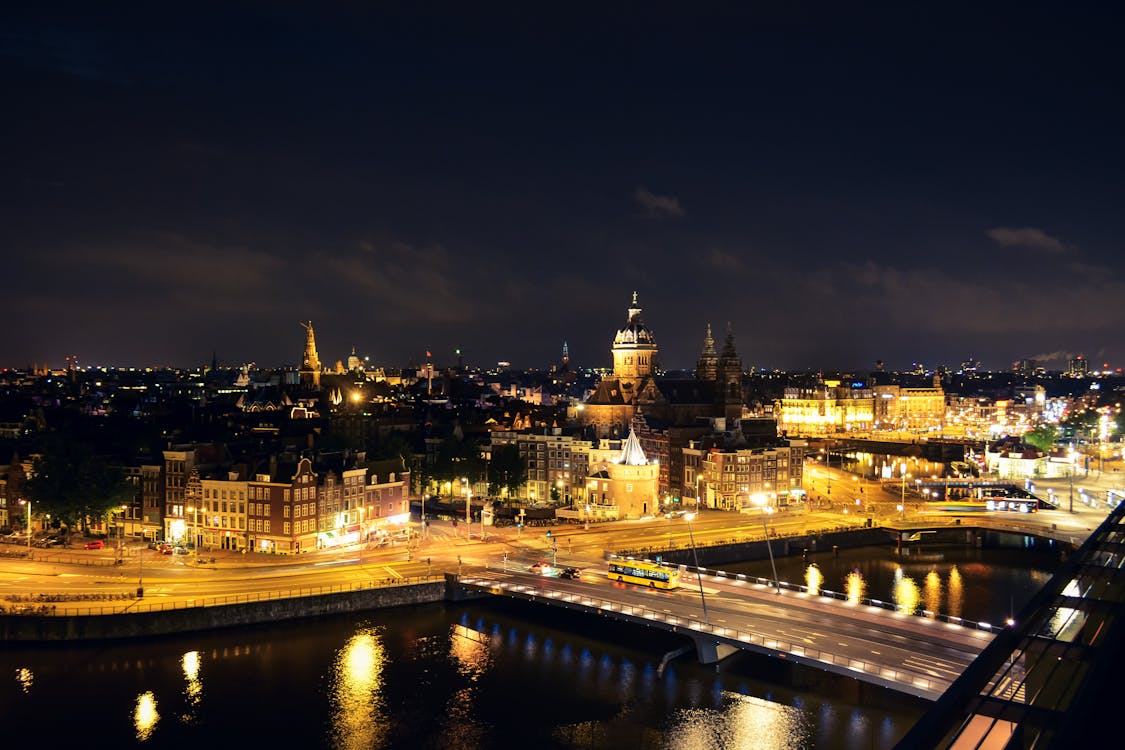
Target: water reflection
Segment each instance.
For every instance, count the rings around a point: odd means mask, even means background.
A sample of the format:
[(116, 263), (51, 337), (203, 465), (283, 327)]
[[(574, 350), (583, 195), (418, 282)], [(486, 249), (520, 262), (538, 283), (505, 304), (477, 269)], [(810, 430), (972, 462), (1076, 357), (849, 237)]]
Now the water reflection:
[(961, 617), (962, 604), (964, 595), (964, 588), (960, 572), (955, 564), (949, 572), (948, 587), (948, 614), (955, 617)]
[(858, 570), (854, 570), (847, 575), (845, 582), (845, 586), (848, 604), (857, 605), (865, 598), (866, 588), (866, 584), (862, 576)]
[(31, 670), (25, 667), (21, 667), (16, 670), (16, 680), (19, 683), (23, 693), (29, 693), (34, 680), (33, 674)]
[(715, 710), (691, 708), (677, 711), (673, 714), (672, 723), (667, 735), (667, 746), (689, 750), (708, 748), (759, 748), (764, 750), (807, 746), (809, 739), (809, 727), (800, 709), (725, 690), (722, 694), (722, 706)]
[(900, 567), (896, 572), (893, 597), (899, 611), (908, 614), (913, 614), (917, 609), (920, 598), (918, 584), (910, 577), (905, 575)]
[(199, 677), (201, 658), (198, 651), (191, 651), (183, 654), (181, 663), (186, 683), (184, 692), (189, 711), (182, 719), (187, 723), (191, 723), (195, 719), (194, 711), (200, 702), (202, 695), (202, 683)]
[(386, 659), (381, 638), (372, 630), (364, 629), (354, 634), (337, 654), (332, 675), (333, 679), (331, 689), (333, 746), (347, 750), (382, 747), (386, 733), (385, 710), (382, 704), (383, 671)]
[(937, 613), (941, 612), (942, 600), (942, 590), (940, 577), (936, 570), (930, 570), (927, 574), (924, 580), (923, 597), (926, 610), (931, 613)]
[(806, 584), (809, 596), (818, 596), (821, 585), (823, 581), (823, 577), (818, 566), (814, 563), (809, 565), (806, 571)]
[(137, 696), (133, 719), (137, 739), (142, 742), (149, 739), (160, 717), (156, 707), (156, 701), (153, 692), (149, 691)]

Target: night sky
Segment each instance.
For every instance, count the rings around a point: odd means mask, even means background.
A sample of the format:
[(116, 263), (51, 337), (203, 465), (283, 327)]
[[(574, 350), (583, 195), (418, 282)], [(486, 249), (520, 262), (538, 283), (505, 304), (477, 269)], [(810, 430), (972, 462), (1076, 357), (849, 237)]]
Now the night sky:
[(332, 364), (355, 348), (374, 365), (403, 366), (433, 352), (436, 364), (453, 364), (459, 347), (468, 365), (547, 368), (568, 341), (573, 365), (605, 367), (634, 289), (669, 369), (693, 367), (709, 322), (720, 345), (729, 321), (745, 367), (818, 370), (953, 365), (971, 357), (996, 370), (1028, 357), (1058, 369), (1075, 353), (1117, 367), (1125, 364), (1125, 74), (1117, 18), (1073, 4), (981, 10), (776, 3), (752, 12), (636, 3), (582, 13), (569, 4), (427, 6), (425, 13), (391, 3), (322, 4), (81, 4), (0, 10), (0, 71), (3, 88), (0, 245), (4, 254), (0, 366), (61, 365), (69, 354), (85, 365), (196, 366), (216, 355), (222, 364), (297, 365), (304, 344), (303, 320), (313, 320), (322, 361)]

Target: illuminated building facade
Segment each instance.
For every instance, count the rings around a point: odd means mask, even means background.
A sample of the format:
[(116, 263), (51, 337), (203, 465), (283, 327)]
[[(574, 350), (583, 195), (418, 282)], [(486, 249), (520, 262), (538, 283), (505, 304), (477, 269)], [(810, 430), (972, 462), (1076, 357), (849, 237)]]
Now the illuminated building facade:
[(198, 514), (189, 513), (187, 521), (192, 524), (198, 523), (203, 548), (240, 551), (248, 547), (246, 506), (248, 485), (245, 476), (236, 471), (229, 471), (212, 477), (200, 476), (201, 494)]
[(780, 444), (762, 447), (728, 448), (707, 445), (708, 441), (695, 441), (684, 449), (684, 492), (694, 494), (699, 506), (716, 509), (741, 509), (752, 506), (751, 497), (760, 494), (765, 496), (771, 506), (782, 506), (798, 502), (803, 498), (803, 463), (806, 447), (805, 441), (791, 440)]
[(589, 495), (587, 503), (594, 509), (594, 515), (603, 518), (635, 519), (654, 514), (660, 509), (660, 502), (657, 494), (658, 462), (648, 460), (634, 431), (631, 429), (619, 451), (600, 449), (591, 453), (592, 472), (587, 481)]

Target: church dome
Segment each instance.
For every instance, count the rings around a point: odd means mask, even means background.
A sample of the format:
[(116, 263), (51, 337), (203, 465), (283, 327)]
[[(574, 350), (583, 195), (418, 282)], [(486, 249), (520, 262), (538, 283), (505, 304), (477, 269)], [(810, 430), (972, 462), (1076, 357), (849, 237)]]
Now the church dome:
[(625, 327), (617, 331), (614, 341), (614, 345), (636, 345), (655, 346), (655, 340), (651, 331), (646, 327), (641, 315), (641, 309), (637, 303), (637, 293), (633, 292), (632, 306), (628, 309), (628, 315)]

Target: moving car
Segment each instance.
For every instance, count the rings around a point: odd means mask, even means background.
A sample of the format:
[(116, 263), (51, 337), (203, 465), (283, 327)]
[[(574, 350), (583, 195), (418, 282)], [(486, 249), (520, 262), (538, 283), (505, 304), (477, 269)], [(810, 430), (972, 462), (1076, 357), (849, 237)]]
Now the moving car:
[(84, 545), (84, 549), (89, 550), (103, 549), (105, 546), (104, 540), (96, 539), (88, 542)]
[(536, 562), (531, 565), (529, 569), (531, 573), (539, 575), (549, 575), (552, 569), (550, 565), (544, 562)]
[(579, 579), (581, 575), (581, 570), (574, 567), (565, 567), (558, 574), (560, 578), (575, 579)]

